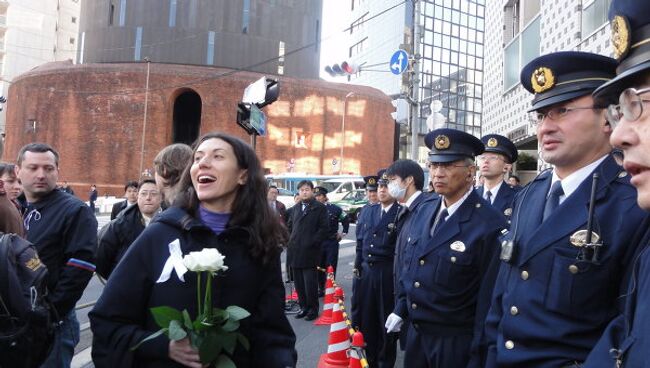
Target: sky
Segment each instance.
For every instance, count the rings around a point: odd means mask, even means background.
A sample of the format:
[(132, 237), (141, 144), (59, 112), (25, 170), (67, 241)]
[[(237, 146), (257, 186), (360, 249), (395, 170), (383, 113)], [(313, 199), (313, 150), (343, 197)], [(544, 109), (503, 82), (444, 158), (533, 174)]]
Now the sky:
[[(322, 40), (320, 58), (321, 61), (320, 74), (323, 79), (330, 81), (344, 82), (346, 78), (334, 78), (329, 76), (323, 69), (326, 65), (343, 62), (348, 54), (348, 48), (343, 30), (349, 26), (349, 12), (347, 8), (351, 5), (349, 0), (323, 0), (323, 9), (321, 39)], [(345, 11), (341, 10), (342, 5), (346, 7)]]

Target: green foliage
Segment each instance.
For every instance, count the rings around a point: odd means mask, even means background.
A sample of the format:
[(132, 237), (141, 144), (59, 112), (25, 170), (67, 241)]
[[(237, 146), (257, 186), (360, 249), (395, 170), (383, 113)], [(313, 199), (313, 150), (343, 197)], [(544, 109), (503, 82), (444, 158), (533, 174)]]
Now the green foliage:
[(250, 316), (249, 312), (239, 306), (229, 306), (225, 310), (213, 307), (211, 284), (213, 275), (209, 272), (200, 272), (196, 277), (200, 281), (202, 274), (206, 274), (206, 281), (205, 290), (201, 290), (201, 282), (197, 284), (198, 315), (193, 322), (187, 309), (181, 312), (173, 308), (165, 306), (155, 307), (150, 309), (155, 322), (161, 329), (147, 337), (130, 349), (135, 350), (143, 343), (164, 334), (168, 336), (170, 340), (178, 341), (189, 337), (192, 346), (198, 349), (201, 362), (217, 368), (237, 368), (229, 355), (233, 355), (238, 343), (246, 350), (250, 350), (249, 340), (242, 334), (236, 331), (240, 328), (240, 321)]
[(520, 152), (517, 161), (517, 169), (520, 170), (537, 170), (537, 159), (531, 155), (524, 152)]

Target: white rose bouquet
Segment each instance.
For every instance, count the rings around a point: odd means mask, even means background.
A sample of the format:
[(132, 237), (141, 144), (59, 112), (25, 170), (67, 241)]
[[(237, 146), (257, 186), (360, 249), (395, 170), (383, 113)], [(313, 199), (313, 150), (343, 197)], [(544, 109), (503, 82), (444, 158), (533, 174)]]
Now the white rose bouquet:
[[(213, 307), (212, 298), (212, 279), (217, 273), (229, 269), (224, 263), (225, 256), (214, 248), (206, 248), (198, 252), (191, 252), (183, 257), (183, 264), (190, 271), (197, 272), (197, 304), (198, 308), (196, 320), (192, 321), (187, 310), (179, 311), (168, 306), (155, 307), (150, 309), (155, 321), (162, 329), (144, 339), (131, 350), (136, 349), (143, 343), (159, 336), (164, 333), (172, 340), (181, 340), (189, 336), (192, 345), (198, 349), (201, 362), (210, 366), (220, 368), (235, 367), (234, 363), (226, 353), (232, 355), (238, 342), (248, 351), (250, 347), (248, 339), (242, 334), (237, 331), (241, 320), (250, 316), (249, 312), (239, 306), (229, 306), (224, 310)], [(201, 288), (202, 281), (205, 277), (205, 289)]]

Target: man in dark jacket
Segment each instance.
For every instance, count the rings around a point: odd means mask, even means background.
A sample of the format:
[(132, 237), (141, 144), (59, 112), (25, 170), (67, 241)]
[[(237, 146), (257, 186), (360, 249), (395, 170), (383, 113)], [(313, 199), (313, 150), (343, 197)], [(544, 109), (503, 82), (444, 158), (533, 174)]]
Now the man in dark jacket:
[(97, 221), (90, 208), (77, 198), (55, 189), (58, 176), (58, 167), (59, 155), (51, 146), (41, 143), (31, 143), (21, 148), (17, 160), (17, 175), (22, 182), (27, 203), (24, 216), (24, 221), (27, 239), (36, 246), (39, 256), (48, 269), (48, 280), (49, 298), (55, 307), (59, 321), (55, 334), (55, 339), (51, 354), (42, 367), (69, 367), (74, 353), (74, 348), (79, 339), (79, 327), (74, 308), (95, 271), (94, 258), (97, 242)]
[(91, 185), (91, 189), (89, 193), (89, 206), (91, 209), (94, 214), (95, 212), (95, 204), (97, 200), (98, 196), (98, 194), (95, 184)]
[(295, 205), (288, 222), (288, 227), (290, 234), (287, 257), (287, 263), (293, 270), (293, 275), (301, 309), (296, 318), (304, 318), (309, 321), (314, 319), (318, 316), (317, 273), (317, 267), (320, 261), (321, 243), (327, 238), (328, 220), (326, 207), (315, 199), (313, 193), (314, 187), (312, 181), (304, 180), (299, 183), (298, 187), (301, 201)]
[(283, 223), (286, 223), (287, 219), (287, 210), (285, 205), (281, 202), (277, 200), (279, 192), (278, 188), (273, 185), (269, 187), (267, 194), (267, 198), (269, 205), (274, 212), (279, 216)]
[(138, 199), (138, 182), (134, 181), (128, 181), (125, 186), (125, 200), (115, 203), (112, 208), (111, 215), (110, 219), (113, 220), (125, 209), (129, 206), (135, 204)]
[[(318, 201), (326, 206), (328, 217), (328, 232), (327, 239), (322, 242), (321, 249), (321, 256), (320, 267), (325, 270), (329, 266), (333, 266), (335, 277), (338, 266), (339, 246), (340, 240), (346, 236), (349, 230), (349, 216), (338, 206), (329, 202), (327, 195), (328, 191), (323, 187), (316, 187), (315, 197)], [(325, 292), (326, 272), (319, 272), (318, 282), (319, 292), (319, 297), (324, 296)], [(342, 232), (339, 234), (339, 221), (342, 227)]]
[(109, 224), (107, 229), (99, 240), (96, 258), (96, 272), (107, 280), (128, 248), (149, 223), (154, 216), (161, 209), (162, 197), (153, 179), (147, 179), (141, 183), (137, 197), (137, 204), (126, 208), (120, 216)]

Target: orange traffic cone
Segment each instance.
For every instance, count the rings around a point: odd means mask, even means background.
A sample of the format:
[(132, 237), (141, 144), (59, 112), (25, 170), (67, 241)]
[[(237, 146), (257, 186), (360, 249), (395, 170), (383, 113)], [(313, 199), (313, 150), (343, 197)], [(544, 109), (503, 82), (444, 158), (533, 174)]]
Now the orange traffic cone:
[(361, 332), (358, 331), (353, 334), (352, 339), (352, 345), (348, 351), (349, 359), (349, 368), (361, 368), (368, 367), (367, 361), (365, 357), (364, 349), (365, 343)]
[(334, 290), (333, 281), (334, 275), (332, 266), (329, 266), (327, 272), (326, 288), (324, 300), (323, 312), (319, 318), (314, 322), (314, 325), (327, 325), (332, 323), (332, 312), (333, 306), (335, 302), (334, 297)]
[[(348, 368), (349, 360), (347, 356), (347, 351), (350, 346), (350, 342), (346, 324), (343, 319), (343, 317), (339, 303), (334, 303), (332, 316), (333, 320), (330, 329), (328, 344), (328, 350), (326, 354), (321, 355), (317, 368)], [(341, 294), (340, 288), (336, 288), (335, 295)]]

